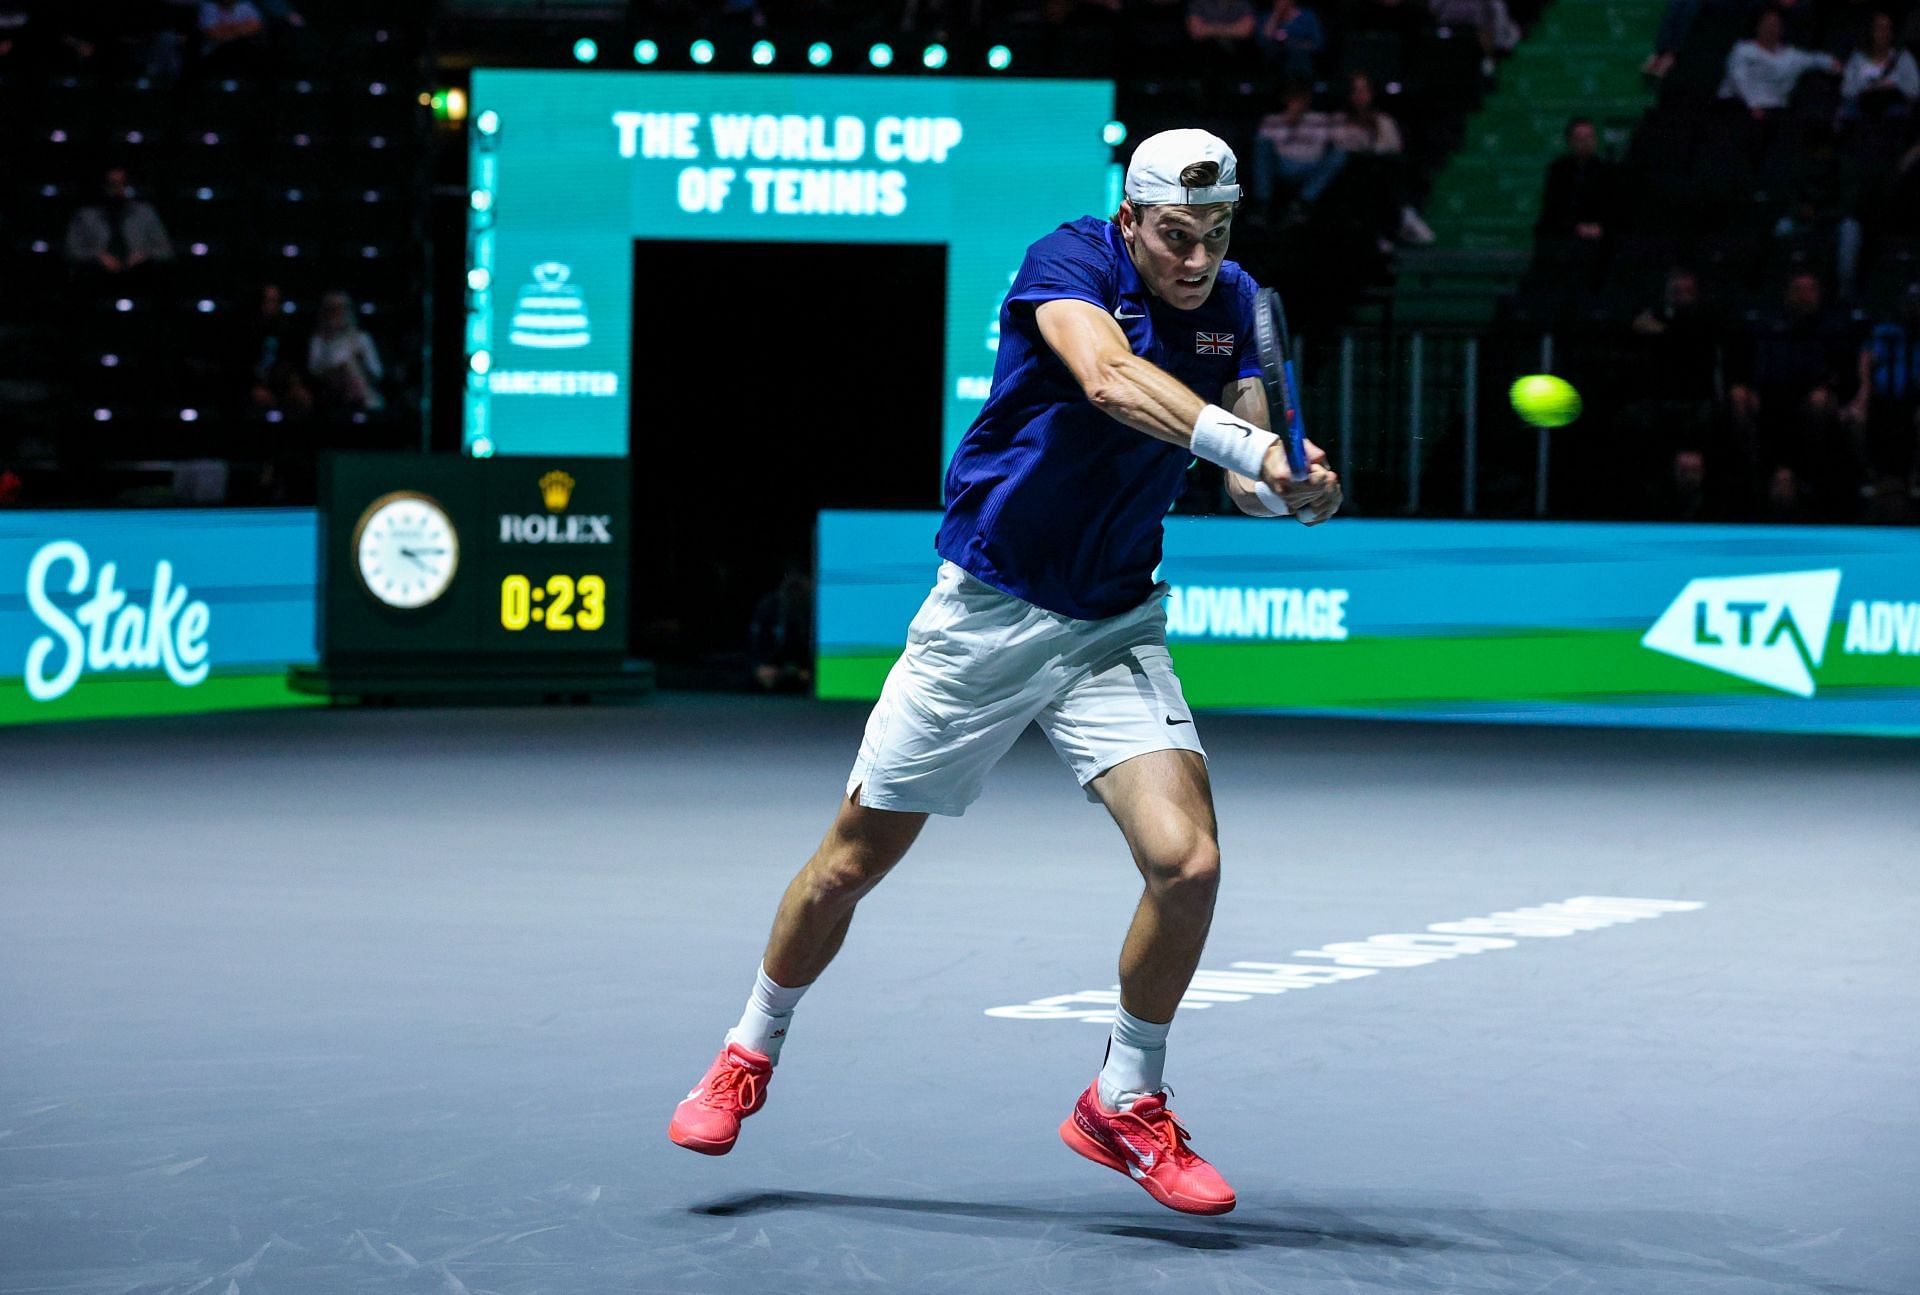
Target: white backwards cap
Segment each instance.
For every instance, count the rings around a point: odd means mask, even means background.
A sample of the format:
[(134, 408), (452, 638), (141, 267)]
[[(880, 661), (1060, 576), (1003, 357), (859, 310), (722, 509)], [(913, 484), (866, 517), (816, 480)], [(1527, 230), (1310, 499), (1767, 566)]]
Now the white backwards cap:
[[(1203, 205), (1237, 201), (1241, 196), (1235, 155), (1225, 142), (1209, 132), (1198, 129), (1174, 129), (1152, 135), (1138, 145), (1129, 164), (1124, 184), (1125, 197), (1137, 204)], [(1220, 171), (1216, 184), (1197, 188), (1183, 187), (1179, 178), (1187, 167), (1202, 162), (1217, 162)]]

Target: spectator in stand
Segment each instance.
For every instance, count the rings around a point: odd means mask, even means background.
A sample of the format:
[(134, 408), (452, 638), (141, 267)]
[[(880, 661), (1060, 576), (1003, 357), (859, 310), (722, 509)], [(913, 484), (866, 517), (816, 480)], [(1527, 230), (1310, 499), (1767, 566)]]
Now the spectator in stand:
[(199, 9), (198, 26), (202, 40), (201, 47), (202, 68), (210, 75), (241, 75), (257, 72), (264, 62), (266, 23), (258, 7), (250, 0), (204, 0)]
[(1783, 465), (1774, 469), (1767, 477), (1761, 515), (1762, 520), (1775, 524), (1801, 523), (1816, 520), (1809, 506), (1809, 493), (1804, 483), (1791, 467)]
[(1318, 59), (1326, 44), (1325, 34), (1317, 14), (1292, 0), (1275, 0), (1257, 35), (1267, 65), (1287, 79), (1311, 83), (1315, 79)]
[(1756, 120), (1763, 120), (1770, 114), (1786, 107), (1799, 79), (1811, 70), (1838, 75), (1843, 69), (1832, 56), (1784, 44), (1782, 16), (1778, 9), (1768, 8), (1759, 15), (1753, 38), (1737, 42), (1727, 56), (1725, 76), (1718, 94), (1724, 99), (1737, 99)]
[(1392, 250), (1389, 234), (1419, 246), (1433, 243), (1434, 234), (1407, 199), (1408, 181), (1404, 165), (1402, 137), (1394, 117), (1377, 107), (1372, 77), (1361, 71), (1349, 75), (1346, 105), (1333, 119), (1332, 146), (1346, 156), (1347, 182), (1360, 188), (1365, 209), (1376, 214), (1376, 236), (1381, 240), (1383, 253)]
[[(1623, 461), (1643, 465), (1646, 477), (1660, 482), (1654, 515), (1702, 518), (1725, 511), (1725, 501), (1719, 497), (1719, 482), (1706, 476), (1710, 459), (1716, 468), (1721, 456), (1708, 441), (1720, 367), (1719, 327), (1702, 301), (1699, 278), (1689, 267), (1674, 265), (1667, 271), (1660, 301), (1641, 310), (1631, 321), (1631, 360), (1622, 376), (1637, 397), (1620, 408), (1618, 443)], [(1694, 498), (1688, 493), (1696, 487), (1705, 492)]]
[(1496, 72), (1495, 59), (1497, 54), (1510, 53), (1520, 42), (1522, 33), (1512, 17), (1505, 0), (1430, 0), (1435, 21), (1441, 26), (1451, 28), (1469, 28), (1475, 32), (1482, 51), (1481, 73), (1491, 78)]
[(1854, 169), (1844, 165), (1837, 152), (1832, 128), (1824, 121), (1807, 121), (1799, 148), (1793, 150), (1786, 161), (1786, 205), (1773, 230), (1775, 237), (1787, 241), (1804, 237), (1833, 251), (1840, 297), (1850, 300), (1856, 295), (1859, 266), (1865, 229), (1858, 215), (1862, 198)]
[(1724, 521), (1726, 514), (1715, 483), (1709, 475), (1706, 452), (1698, 448), (1685, 446), (1674, 452), (1662, 470), (1655, 474), (1646, 500), (1645, 517), (1657, 521)]
[(1288, 220), (1304, 219), (1306, 209), (1316, 202), (1345, 164), (1346, 154), (1333, 145), (1333, 121), (1327, 114), (1311, 109), (1312, 87), (1301, 83), (1290, 83), (1284, 92), (1284, 111), (1266, 115), (1259, 124), (1255, 142), (1251, 184), (1261, 215), (1271, 214), (1275, 200), (1284, 191), (1290, 200)]
[(298, 418), (311, 412), (314, 401), (296, 357), (281, 291), (276, 284), (268, 283), (261, 286), (257, 308), (245, 324), (238, 342), (238, 356), (249, 382), (251, 408), (259, 413), (277, 412)]
[(1599, 154), (1599, 133), (1591, 118), (1573, 118), (1563, 132), (1568, 151), (1549, 165), (1536, 232), (1545, 238), (1573, 240), (1598, 246), (1612, 237), (1621, 203), (1621, 185), (1618, 166)]
[(1564, 131), (1568, 151), (1550, 164), (1545, 179), (1540, 215), (1535, 227), (1539, 268), (1554, 276), (1565, 276), (1584, 291), (1596, 287), (1605, 268), (1620, 208), (1622, 187), (1617, 166), (1599, 154), (1599, 133), (1591, 118), (1573, 118)]
[(1698, 275), (1686, 266), (1674, 265), (1667, 271), (1660, 302), (1640, 311), (1631, 322), (1630, 329), (1638, 343), (1641, 365), (1638, 387), (1656, 399), (1680, 403), (1692, 422), (1704, 421), (1707, 410), (1702, 407), (1714, 398), (1720, 361), (1719, 324), (1704, 305)]
[(1333, 138), (1337, 146), (1350, 153), (1398, 157), (1403, 151), (1403, 141), (1395, 118), (1377, 107), (1372, 78), (1367, 73), (1355, 71), (1347, 79), (1347, 95), (1344, 105), (1334, 119)]
[(125, 169), (116, 166), (105, 172), (102, 201), (79, 209), (70, 220), (65, 239), (66, 256), (83, 278), (114, 285), (116, 291), (149, 286), (155, 267), (173, 259), (172, 244), (158, 214), (149, 203), (134, 197)]
[(307, 370), (316, 382), (320, 407), (355, 412), (372, 412), (384, 408), (384, 400), (377, 387), (384, 373), (371, 337), (358, 327), (352, 301), (344, 291), (330, 291), (322, 297), (317, 320), (309, 347)]
[(1841, 122), (1909, 116), (1916, 100), (1920, 100), (1920, 70), (1911, 52), (1895, 44), (1893, 18), (1885, 11), (1874, 13), (1868, 41), (1852, 53), (1843, 69), (1841, 91), (1843, 103), (1840, 113)]
[(813, 581), (804, 566), (790, 564), (777, 588), (758, 599), (749, 627), (749, 655), (756, 685), (766, 691), (807, 692), (813, 680)]
[(1789, 277), (1780, 310), (1754, 319), (1728, 354), (1730, 385), (1727, 395), (1733, 457), (1740, 477), (1750, 483), (1763, 483), (1765, 505), (1780, 517), (1804, 515), (1834, 521), (1850, 520), (1857, 512), (1864, 469), (1859, 440), (1840, 418), (1845, 399), (1856, 394), (1859, 347), (1850, 343), (1844, 324), (1826, 312), (1823, 282), (1815, 272), (1800, 269)]
[(1842, 417), (1863, 430), (1877, 483), (1875, 493), (1883, 520), (1889, 510), (1884, 506), (1890, 494), (1904, 495), (1907, 502), (1896, 511), (1907, 516), (1920, 504), (1920, 280), (1909, 284), (1892, 316), (1871, 328), (1860, 356), (1860, 388)]

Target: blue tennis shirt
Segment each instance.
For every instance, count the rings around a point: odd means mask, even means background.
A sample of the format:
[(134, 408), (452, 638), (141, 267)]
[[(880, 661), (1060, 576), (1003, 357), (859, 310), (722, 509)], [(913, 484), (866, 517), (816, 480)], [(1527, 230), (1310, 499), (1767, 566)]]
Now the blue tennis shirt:
[(1152, 294), (1139, 277), (1115, 224), (1087, 216), (1059, 228), (1032, 244), (1000, 310), (1000, 345), (989, 398), (953, 455), (945, 479), (946, 513), (935, 544), (939, 554), (990, 585), (1053, 612), (1077, 619), (1102, 619), (1136, 608), (1151, 595), (1162, 552), (1162, 521), (1182, 489), (1190, 452), (1147, 436), (1098, 411), (1041, 335), (1033, 314), (1040, 303), (1065, 297), (1089, 302), (1114, 316), (1137, 354), (1172, 374), (1209, 402), (1218, 402), (1230, 381), (1260, 375), (1252, 349), (1252, 304), (1258, 286), (1234, 261), (1223, 261), (1208, 300), (1192, 311), (1177, 310)]

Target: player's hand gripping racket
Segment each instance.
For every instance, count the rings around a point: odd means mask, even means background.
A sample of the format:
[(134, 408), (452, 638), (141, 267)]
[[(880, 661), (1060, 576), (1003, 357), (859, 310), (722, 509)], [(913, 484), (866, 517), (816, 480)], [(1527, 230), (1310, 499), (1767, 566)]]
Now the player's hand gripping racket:
[[(1262, 287), (1256, 295), (1254, 306), (1254, 338), (1256, 353), (1268, 399), (1270, 423), (1278, 417), (1272, 428), (1281, 438), (1294, 480), (1303, 484), (1310, 474), (1305, 445), (1304, 431), (1296, 398), (1290, 337), (1281, 300), (1277, 290)], [(1308, 524), (1319, 519), (1317, 511), (1310, 506), (1295, 506), (1293, 515)]]

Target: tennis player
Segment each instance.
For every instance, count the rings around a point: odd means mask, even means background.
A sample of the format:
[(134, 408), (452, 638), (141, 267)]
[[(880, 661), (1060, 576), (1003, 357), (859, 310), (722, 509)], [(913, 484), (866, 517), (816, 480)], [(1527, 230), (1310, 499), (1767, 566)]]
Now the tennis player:
[(674, 1112), (668, 1133), (678, 1145), (716, 1156), (734, 1147), (741, 1120), (761, 1109), (796, 1006), (839, 949), (858, 903), (904, 855), (931, 814), (962, 815), (1021, 732), (1036, 720), (1083, 787), (1115, 818), (1146, 884), (1119, 958), (1120, 997), (1105, 1063), (1059, 1130), (1073, 1151), (1131, 1177), (1166, 1207), (1203, 1215), (1230, 1211), (1236, 1196), (1217, 1171), (1189, 1148), (1186, 1132), (1167, 1107), (1162, 1079), (1170, 1022), (1197, 966), (1210, 924), (1221, 866), (1205, 754), (1166, 647), (1161, 527), (1195, 455), (1224, 467), (1231, 499), (1251, 515), (1326, 518), (1340, 505), (1339, 480), (1312, 446), (1308, 479), (1294, 480), (1281, 442), (1267, 429), (1267, 400), (1252, 347), (1255, 282), (1225, 255), (1239, 189), (1233, 152), (1209, 132), (1169, 130), (1143, 141), (1132, 157), (1118, 214), (1067, 223), (1032, 245), (1001, 309), (1001, 340), (990, 397), (949, 465), (938, 577), (874, 708), (834, 823), (782, 898), (749, 1003), (706, 1075)]

